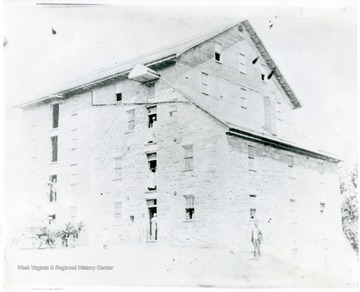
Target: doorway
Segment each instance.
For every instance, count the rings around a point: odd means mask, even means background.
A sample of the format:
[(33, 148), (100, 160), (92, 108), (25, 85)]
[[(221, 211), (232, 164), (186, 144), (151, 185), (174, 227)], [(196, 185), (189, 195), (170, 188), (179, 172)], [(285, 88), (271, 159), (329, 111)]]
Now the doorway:
[(150, 241), (156, 241), (158, 237), (157, 218), (157, 199), (149, 199), (148, 201), (147, 199), (148, 214), (149, 218), (147, 230), (148, 229), (147, 235), (148, 233), (147, 240)]

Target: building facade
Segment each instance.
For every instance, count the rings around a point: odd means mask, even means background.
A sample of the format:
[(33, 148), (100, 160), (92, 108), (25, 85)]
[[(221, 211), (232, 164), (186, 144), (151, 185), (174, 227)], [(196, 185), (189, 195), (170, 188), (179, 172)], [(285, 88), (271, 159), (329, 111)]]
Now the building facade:
[[(112, 69), (107, 72), (48, 96), (22, 104), (26, 137), (28, 191), (33, 198), (33, 209), (39, 220), (44, 218), (53, 224), (62, 225), (68, 222), (85, 222), (84, 244), (101, 245), (152, 243), (177, 246), (226, 247), (244, 252), (250, 250), (250, 235), (255, 221), (259, 222), (267, 242), (267, 249), (298, 260), (310, 254), (325, 260), (333, 244), (343, 242), (340, 208), (341, 201), (337, 165), (340, 160), (324, 153), (303, 148), (296, 139), (297, 131), (292, 124), (293, 111), (302, 107), (300, 103), (248, 21), (237, 24), (146, 56)], [(314, 252), (314, 247), (321, 252)]]

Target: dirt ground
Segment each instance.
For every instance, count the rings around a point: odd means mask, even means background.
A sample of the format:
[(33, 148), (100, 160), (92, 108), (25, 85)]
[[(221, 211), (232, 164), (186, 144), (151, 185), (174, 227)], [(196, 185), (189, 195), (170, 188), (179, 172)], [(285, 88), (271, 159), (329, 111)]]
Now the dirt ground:
[[(255, 259), (251, 253), (242, 253), (209, 249), (170, 247), (166, 247), (155, 244), (145, 244), (134, 246), (119, 246), (115, 248), (101, 249), (91, 249), (87, 247), (44, 249), (37, 250), (29, 249), (8, 249), (6, 253), (6, 274), (5, 283), (7, 288), (45, 288), (79, 285), (166, 286), (217, 287), (247, 288), (308, 287), (344, 287), (349, 288), (359, 285), (353, 275), (333, 275), (306, 270), (268, 254), (263, 254), (260, 259)], [(95, 271), (87, 270), (55, 270), (56, 265), (63, 266), (86, 265), (95, 267)], [(54, 270), (22, 270), (18, 270), (18, 265), (54, 266)], [(106, 266), (113, 266), (112, 270), (98, 270), (97, 265)]]

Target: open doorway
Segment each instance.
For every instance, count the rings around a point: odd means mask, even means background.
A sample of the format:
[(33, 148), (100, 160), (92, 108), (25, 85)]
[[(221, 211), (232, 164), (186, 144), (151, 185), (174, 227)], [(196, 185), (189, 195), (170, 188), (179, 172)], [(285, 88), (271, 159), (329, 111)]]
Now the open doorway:
[(147, 200), (148, 214), (149, 215), (148, 230), (147, 235), (148, 233), (148, 240), (151, 241), (156, 241), (158, 237), (157, 218), (157, 199), (149, 199), (151, 200)]

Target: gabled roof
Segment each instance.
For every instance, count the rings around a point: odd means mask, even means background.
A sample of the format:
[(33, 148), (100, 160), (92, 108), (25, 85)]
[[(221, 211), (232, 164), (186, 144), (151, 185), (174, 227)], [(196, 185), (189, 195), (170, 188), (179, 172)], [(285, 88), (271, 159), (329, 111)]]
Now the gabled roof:
[(116, 66), (96, 71), (95, 73), (88, 77), (66, 84), (55, 93), (40, 97), (27, 102), (21, 103), (15, 107), (22, 108), (38, 103), (57, 98), (63, 98), (67, 95), (94, 87), (100, 84), (127, 75), (138, 64), (142, 64), (149, 67), (156, 66), (157, 64), (169, 62), (176, 62), (176, 59), (183, 53), (225, 31), (241, 24), (246, 28), (255, 44), (271, 69), (274, 70), (274, 74), (280, 85), (288, 96), (295, 108), (301, 107), (300, 101), (298, 100), (273, 60), (270, 56), (249, 22), (246, 19), (245, 21), (233, 23), (229, 25), (219, 27), (209, 32), (184, 41), (178, 42), (159, 50), (140, 55), (138, 58), (126, 61)]

